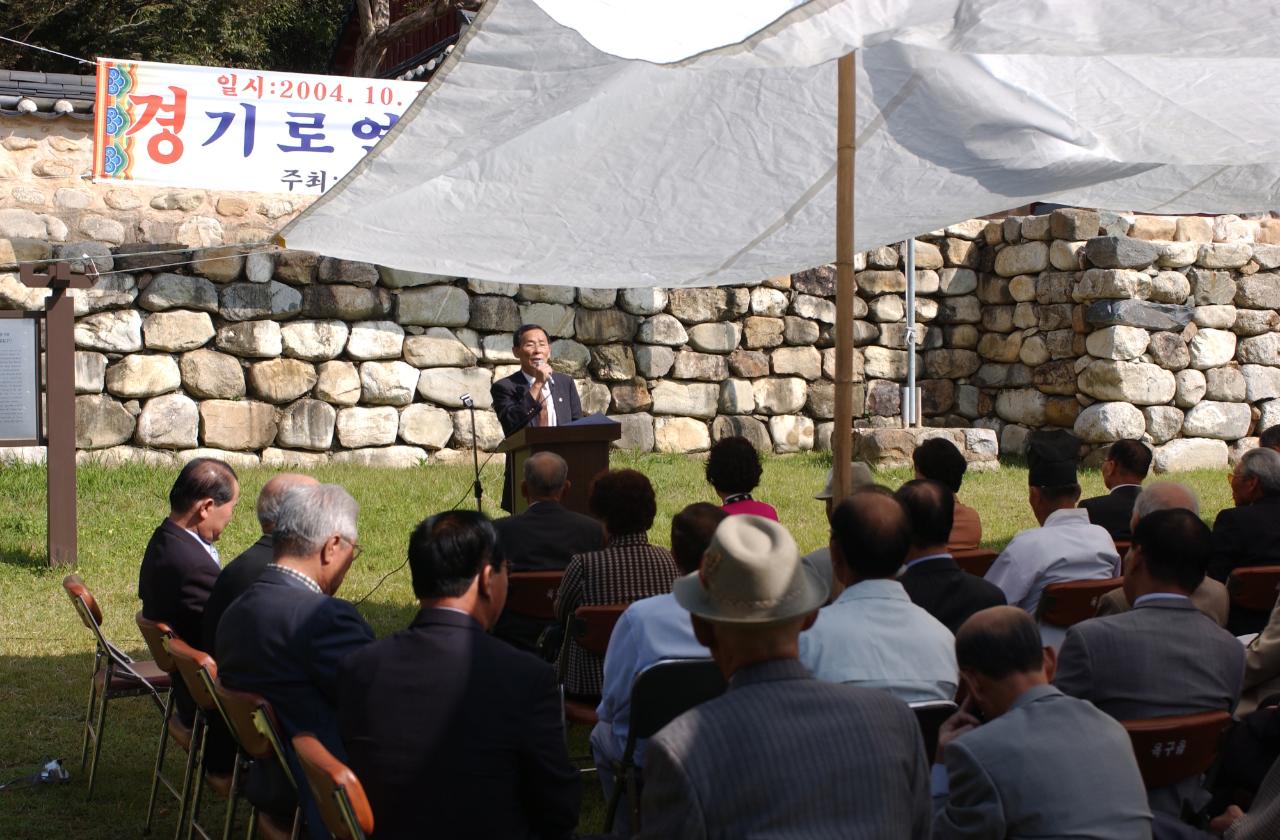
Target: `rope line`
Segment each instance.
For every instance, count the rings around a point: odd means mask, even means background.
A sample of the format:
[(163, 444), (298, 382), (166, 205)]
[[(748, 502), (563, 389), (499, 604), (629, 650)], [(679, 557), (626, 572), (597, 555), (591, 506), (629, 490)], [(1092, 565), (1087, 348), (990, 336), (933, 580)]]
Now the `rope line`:
[(30, 48), (62, 57), (67, 58), (85, 65), (96, 66), (95, 62), (57, 51), (4, 36), (0, 35), (0, 40), (15, 44), (19, 46)]

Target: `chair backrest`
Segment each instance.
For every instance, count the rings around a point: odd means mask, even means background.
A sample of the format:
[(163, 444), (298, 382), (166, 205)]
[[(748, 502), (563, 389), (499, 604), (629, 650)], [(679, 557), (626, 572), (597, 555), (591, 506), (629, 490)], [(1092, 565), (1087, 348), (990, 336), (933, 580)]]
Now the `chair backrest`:
[(374, 831), (374, 817), (361, 783), (352, 771), (329, 752), (318, 739), (307, 732), (293, 737), (292, 742), (305, 776), (321, 813), (325, 826), (336, 840), (361, 840)]
[(979, 548), (962, 550), (952, 552), (953, 559), (962, 570), (979, 577), (983, 577), (987, 572), (998, 556), (998, 552), (988, 549)]
[(1123, 559), (1131, 547), (1131, 540), (1114, 540), (1114, 545), (1119, 556)]
[(168, 624), (147, 620), (139, 610), (135, 616), (135, 620), (153, 659), (158, 667), (165, 672), (171, 674), (175, 671), (177, 667), (165, 646), (165, 640), (175, 636)]
[(1230, 713), (1219, 711), (1122, 722), (1129, 735), (1145, 785), (1149, 789), (1167, 787), (1188, 778), (1206, 772), (1214, 761), (1224, 732), (1231, 722)]
[(723, 693), (727, 683), (715, 661), (708, 659), (678, 659), (658, 662), (644, 669), (636, 677), (631, 688), (629, 747), (638, 739), (651, 737), (669, 722), (690, 709)]
[(508, 589), (505, 610), (511, 613), (542, 621), (554, 621), (556, 617), (554, 609), (554, 603), (563, 575), (563, 571), (534, 571), (532, 572), (513, 572), (508, 575)]
[(1246, 610), (1269, 611), (1276, 606), (1278, 591), (1280, 587), (1280, 566), (1237, 567), (1230, 574), (1227, 581), (1227, 588), (1232, 606)]
[(1107, 593), (1123, 585), (1123, 577), (1098, 580), (1082, 580), (1051, 584), (1043, 590), (1037, 610), (1037, 616), (1042, 622), (1060, 627), (1068, 627), (1096, 616), (1099, 601)]
[(214, 686), (214, 694), (227, 718), (231, 731), (242, 749), (252, 758), (259, 759), (275, 756), (275, 747), (272, 741), (279, 742), (279, 728), (272, 708), (266, 699), (257, 694), (228, 688), (217, 680)]
[(629, 604), (612, 604), (606, 605), (577, 607), (573, 620), (573, 637), (579, 646), (588, 653), (604, 656), (613, 630), (621, 616)]
[(64, 578), (62, 584), (85, 626), (96, 634), (99, 632), (103, 619), (102, 613), (94, 597), (78, 575), (72, 574)]
[(934, 762), (937, 751), (939, 731), (942, 724), (957, 711), (958, 707), (956, 703), (949, 701), (927, 701), (909, 704), (917, 719), (925, 746), (926, 759), (930, 763)]
[(214, 713), (218, 708), (216, 699), (213, 693), (213, 686), (217, 676), (216, 664), (211, 656), (190, 646), (175, 636), (170, 636), (165, 642), (165, 646), (196, 705), (206, 713)]

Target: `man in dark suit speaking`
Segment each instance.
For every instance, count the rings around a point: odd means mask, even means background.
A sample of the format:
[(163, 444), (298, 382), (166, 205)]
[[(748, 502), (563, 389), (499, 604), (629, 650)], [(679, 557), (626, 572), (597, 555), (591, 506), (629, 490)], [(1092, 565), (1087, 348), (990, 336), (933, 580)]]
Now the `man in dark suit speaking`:
[[(553, 371), (550, 365), (551, 351), (549, 336), (541, 326), (527, 324), (519, 327), (513, 334), (513, 353), (519, 361), (521, 369), (512, 375), (496, 381), (491, 388), (493, 407), (503, 428), (504, 434), (509, 437), (527, 426), (543, 426), (566, 425), (581, 418), (583, 414), (576, 386), (571, 377)], [(509, 512), (513, 511), (514, 485), (512, 461), (509, 457), (506, 462), (501, 508)]]

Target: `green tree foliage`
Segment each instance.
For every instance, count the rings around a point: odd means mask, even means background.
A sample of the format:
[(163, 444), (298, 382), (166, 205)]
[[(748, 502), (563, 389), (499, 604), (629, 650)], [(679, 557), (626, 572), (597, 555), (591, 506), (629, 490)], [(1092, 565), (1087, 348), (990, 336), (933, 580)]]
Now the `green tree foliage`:
[[(0, 0), (0, 35), (92, 60), (97, 56), (174, 63), (299, 72), (326, 73), (338, 34), (350, 14), (351, 0), (96, 0)], [(92, 69), (63, 58), (0, 42), (0, 68), (88, 74)]]

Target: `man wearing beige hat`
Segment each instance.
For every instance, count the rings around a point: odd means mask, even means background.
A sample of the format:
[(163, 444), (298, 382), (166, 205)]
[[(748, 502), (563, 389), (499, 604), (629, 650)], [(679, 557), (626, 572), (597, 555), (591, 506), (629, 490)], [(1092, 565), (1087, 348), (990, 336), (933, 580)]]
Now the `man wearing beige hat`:
[[(803, 556), (803, 562), (817, 571), (821, 577), (834, 587), (839, 582), (835, 579), (828, 542)], [(874, 484), (874, 478), (868, 463), (854, 460), (851, 464), (851, 479), (853, 490)], [(825, 487), (813, 497), (824, 504), (826, 519), (830, 519), (834, 501), (834, 468), (828, 470)], [(833, 589), (833, 595), (839, 593)]]
[(783, 526), (758, 516), (729, 516), (717, 528), (699, 571), (676, 580), (673, 591), (676, 601), (691, 613), (696, 638), (707, 646), (728, 681), (728, 692), (677, 717), (650, 741), (646, 758), (642, 837), (759, 836), (821, 838), (928, 837), (930, 820), (928, 766), (916, 720), (906, 706), (885, 692), (816, 681), (798, 660), (798, 638), (827, 598), (829, 584), (802, 562), (796, 544)]

